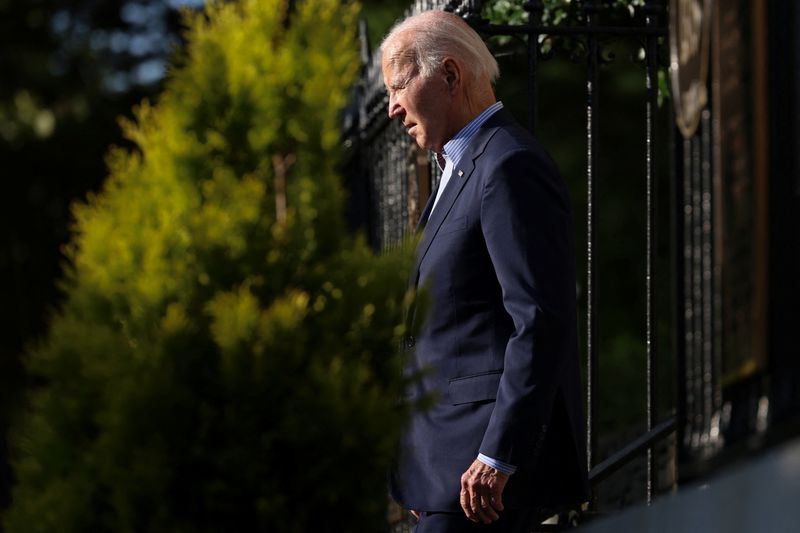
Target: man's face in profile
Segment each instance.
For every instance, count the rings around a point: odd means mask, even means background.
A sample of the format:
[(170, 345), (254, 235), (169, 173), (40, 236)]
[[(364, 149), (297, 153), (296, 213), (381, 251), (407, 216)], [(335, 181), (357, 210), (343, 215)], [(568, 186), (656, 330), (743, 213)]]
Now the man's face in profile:
[(422, 75), (412, 54), (407, 53), (402, 45), (411, 37), (403, 34), (387, 45), (384, 52), (383, 69), (384, 80), (389, 96), (388, 116), (392, 119), (398, 118), (409, 133), (420, 147), (440, 153), (446, 140), (448, 103), (450, 98), (446, 78), (442, 72), (435, 72), (429, 76)]

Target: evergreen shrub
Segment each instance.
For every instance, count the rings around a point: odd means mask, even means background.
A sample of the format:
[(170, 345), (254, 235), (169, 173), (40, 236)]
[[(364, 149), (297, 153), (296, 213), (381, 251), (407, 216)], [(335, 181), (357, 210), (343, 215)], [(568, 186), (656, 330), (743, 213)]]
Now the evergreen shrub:
[(343, 219), (343, 192), (335, 169), (340, 149), (339, 115), (360, 65), (355, 42), (357, 6), (337, 0), (299, 0), (290, 11), (281, 0), (242, 0), (238, 2), (212, 2), (201, 12), (186, 12), (188, 46), (171, 69), (165, 91), (156, 104), (143, 103), (123, 126), (135, 149), (112, 149), (108, 158), (110, 174), (102, 190), (74, 208), (74, 237), (66, 252), (70, 269), (63, 282), (65, 302), (52, 319), (49, 334), (28, 354), (27, 367), (36, 382), (24, 420), (15, 430), (13, 502), (2, 523), (8, 533), (93, 532), (378, 531), (385, 527), (386, 500), (385, 475), (406, 413), (396, 402), (403, 387), (397, 338), (401, 336), (410, 253), (406, 248), (376, 256), (360, 238), (347, 233)]

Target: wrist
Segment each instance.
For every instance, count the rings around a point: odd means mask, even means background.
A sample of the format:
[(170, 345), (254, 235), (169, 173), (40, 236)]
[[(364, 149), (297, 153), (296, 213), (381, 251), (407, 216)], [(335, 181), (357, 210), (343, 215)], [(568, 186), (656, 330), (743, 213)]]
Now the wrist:
[(515, 473), (516, 469), (516, 466), (498, 460), (483, 454), (484, 453), (479, 453), (477, 459), (482, 463), (489, 467), (493, 468), (499, 472), (509, 476)]

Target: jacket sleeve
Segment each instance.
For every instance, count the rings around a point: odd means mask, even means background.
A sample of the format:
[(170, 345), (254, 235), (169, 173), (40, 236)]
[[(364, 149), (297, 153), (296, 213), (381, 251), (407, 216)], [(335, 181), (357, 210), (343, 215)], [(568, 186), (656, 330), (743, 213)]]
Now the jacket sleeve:
[(575, 290), (573, 224), (567, 189), (554, 164), (545, 153), (526, 149), (519, 149), (508, 153), (498, 161), (486, 178), (481, 199), (481, 225), (488, 252), (501, 287), (504, 308), (513, 320), (514, 330), (508, 341), (504, 356), (504, 367), (493, 412), (480, 448), (482, 454), (515, 466), (533, 465), (538, 457), (567, 357), (575, 357)]

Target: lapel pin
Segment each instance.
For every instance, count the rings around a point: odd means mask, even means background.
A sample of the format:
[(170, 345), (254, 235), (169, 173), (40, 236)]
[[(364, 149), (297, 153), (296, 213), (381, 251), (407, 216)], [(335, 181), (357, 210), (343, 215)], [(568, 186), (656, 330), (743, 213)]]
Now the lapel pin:
[(458, 176), (461, 177), (462, 177), (464, 173), (463, 170), (458, 170)]

